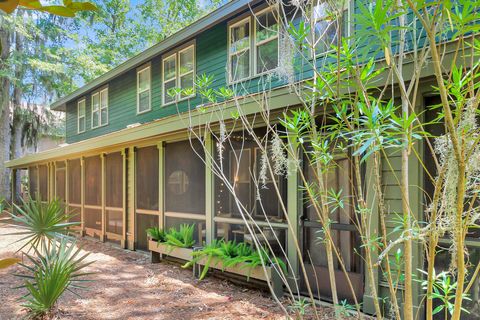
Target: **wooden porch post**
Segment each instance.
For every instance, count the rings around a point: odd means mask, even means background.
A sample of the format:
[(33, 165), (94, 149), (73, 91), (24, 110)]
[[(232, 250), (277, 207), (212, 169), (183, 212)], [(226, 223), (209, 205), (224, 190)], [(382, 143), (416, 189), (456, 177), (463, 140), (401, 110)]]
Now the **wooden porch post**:
[(107, 154), (103, 153), (100, 155), (101, 159), (101, 167), (102, 171), (101, 176), (101, 224), (102, 222), (100, 240), (103, 242), (107, 241), (106, 240), (106, 155)]
[(122, 224), (122, 234), (121, 247), (125, 249), (128, 247), (127, 240), (127, 164), (128, 158), (127, 149), (123, 149), (121, 150), (122, 160), (122, 173), (123, 171), (122, 178), (123, 185), (122, 192), (122, 210), (123, 208), (122, 219), (123, 223)]
[(159, 224), (158, 226), (160, 230), (164, 229), (165, 222), (164, 211), (165, 206), (164, 205), (164, 186), (165, 188), (164, 179), (164, 162), (165, 164), (164, 157), (164, 143), (160, 141), (157, 145), (157, 146), (159, 154), (158, 160), (159, 158), (159, 164), (158, 162), (159, 168), (158, 184), (159, 188), (158, 202), (159, 218)]
[(81, 225), (80, 232), (83, 237), (84, 235), (84, 229), (85, 221), (84, 217), (85, 193), (85, 158), (81, 156), (80, 160), (81, 174)]
[(289, 163), (291, 163), (287, 180), (287, 213), (293, 230), (288, 229), (287, 244), (287, 255), (290, 263), (293, 270), (289, 270), (288, 280), (291, 288), (297, 288), (297, 284), (299, 279), (299, 258), (301, 258), (298, 253), (296, 247), (296, 242), (300, 241), (299, 234), (299, 212), (301, 212), (303, 204), (299, 186), (299, 175), (294, 161), (293, 156), (289, 155)]
[(136, 175), (135, 171), (136, 151), (135, 147), (130, 147), (128, 150), (128, 179), (127, 183), (128, 189), (128, 195), (127, 228), (127, 245), (129, 250), (135, 250), (135, 218), (136, 198), (135, 200), (136, 185), (135, 181), (136, 179), (135, 175)]
[[(206, 162), (205, 167), (205, 194), (206, 198), (205, 201), (206, 209), (205, 207), (206, 221), (206, 243), (210, 245), (213, 240), (214, 236), (214, 229), (215, 227), (213, 219), (214, 217), (214, 174), (211, 168), (212, 164), (212, 160), (210, 156), (206, 156), (205, 159)], [(206, 153), (213, 154), (213, 144), (211, 135), (207, 134), (205, 137), (205, 143)]]

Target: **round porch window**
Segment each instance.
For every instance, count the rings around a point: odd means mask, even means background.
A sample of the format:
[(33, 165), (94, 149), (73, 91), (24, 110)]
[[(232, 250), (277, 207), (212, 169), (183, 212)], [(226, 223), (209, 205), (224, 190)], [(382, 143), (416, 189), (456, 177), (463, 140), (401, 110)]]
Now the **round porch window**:
[(171, 192), (176, 195), (181, 195), (188, 191), (189, 184), (189, 180), (188, 176), (185, 171), (181, 170), (177, 170), (173, 172), (169, 175), (168, 182), (168, 187)]

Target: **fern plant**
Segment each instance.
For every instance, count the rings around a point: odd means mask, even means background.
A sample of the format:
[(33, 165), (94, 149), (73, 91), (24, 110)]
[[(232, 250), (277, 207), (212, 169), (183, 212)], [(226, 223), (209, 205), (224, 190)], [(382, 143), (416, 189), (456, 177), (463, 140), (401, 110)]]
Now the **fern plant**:
[[(47, 251), (43, 252), (34, 247), (33, 248), (35, 255), (25, 254), (31, 264), (27, 265), (22, 263), (19, 264), (28, 272), (25, 274), (16, 274), (16, 276), (23, 278), (26, 282), (18, 288), (26, 288), (27, 294), (21, 298), (26, 302), (22, 305), (27, 308), (33, 318), (40, 318), (52, 312), (58, 300), (66, 290), (86, 288), (80, 284), (86, 281), (83, 277), (90, 274), (81, 271), (93, 262), (85, 262), (85, 258), (90, 254), (88, 253), (81, 255), (81, 248), (77, 248), (75, 243), (65, 238), (59, 240), (55, 239), (48, 244), (43, 244)], [(48, 242), (44, 238), (43, 242)]]
[(251, 270), (256, 267), (262, 265), (262, 262), (268, 265), (271, 260), (283, 270), (284, 273), (287, 273), (287, 269), (285, 263), (281, 260), (275, 257), (270, 257), (267, 249), (263, 248), (259, 251), (255, 250), (252, 246), (244, 242), (240, 243), (233, 241), (229, 241), (227, 242), (223, 239), (219, 240), (215, 240), (210, 244), (198, 251), (192, 252), (193, 259), (182, 267), (190, 267), (202, 260), (204, 260), (202, 271), (199, 278), (201, 280), (205, 277), (214, 258), (219, 258), (223, 271), (228, 267), (233, 267), (243, 262), (243, 268), (248, 268), (249, 272), (246, 278), (249, 278)]
[(164, 230), (160, 229), (157, 227), (151, 227), (153, 228), (149, 228), (146, 230), (147, 234), (151, 239), (156, 241), (160, 243), (166, 242), (166, 234)]
[(188, 248), (192, 247), (195, 243), (194, 236), (193, 236), (195, 228), (194, 224), (189, 225), (187, 224), (181, 224), (178, 230), (174, 228), (170, 228), (165, 235), (166, 242), (167, 244), (175, 247)]

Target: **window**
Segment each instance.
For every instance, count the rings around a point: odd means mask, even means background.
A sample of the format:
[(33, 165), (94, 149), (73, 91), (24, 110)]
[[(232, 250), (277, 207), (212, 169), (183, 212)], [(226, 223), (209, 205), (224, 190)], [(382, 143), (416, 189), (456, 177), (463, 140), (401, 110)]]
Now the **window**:
[(278, 18), (276, 13), (277, 12), (271, 9), (267, 9), (267, 10), (257, 15), (255, 21), (255, 38), (256, 72), (258, 74), (274, 69), (278, 66)]
[(331, 45), (337, 45), (339, 41), (338, 32), (341, 27), (341, 36), (345, 36), (347, 33), (347, 19), (348, 2), (344, 1), (342, 4), (343, 8), (338, 8), (339, 12), (343, 10), (342, 20), (334, 19), (337, 14), (335, 8), (332, 8), (328, 1), (323, 0), (318, 3), (318, 5), (314, 7), (313, 12), (315, 36), (313, 45), (314, 43), (317, 53), (323, 53), (331, 50)]
[(251, 46), (250, 31), (250, 17), (231, 26), (230, 27), (229, 54), (229, 77), (232, 82), (238, 81), (250, 77), (250, 51)]
[(96, 128), (100, 126), (106, 125), (108, 122), (108, 88), (105, 88), (96, 93), (92, 94), (92, 128)]
[[(259, 75), (278, 67), (279, 53), (279, 34), (278, 11), (272, 8), (268, 8), (255, 14), (253, 28), (251, 17), (246, 18), (238, 22), (231, 25), (229, 29), (229, 78), (231, 82), (240, 81), (249, 78), (252, 74)], [(253, 66), (253, 72), (249, 69)], [(250, 35), (253, 31), (253, 36)]]
[[(195, 45), (191, 45), (183, 49), (182, 49), (177, 52), (170, 55), (163, 59), (163, 105), (165, 105), (194, 96), (195, 63)], [(171, 90), (177, 88), (183, 91), (175, 96), (171, 96)]]
[(137, 115), (151, 110), (151, 79), (150, 66), (148, 66), (143, 68), (137, 72)]
[(87, 100), (83, 99), (79, 101), (77, 107), (77, 132), (80, 133), (84, 132), (85, 131), (86, 105), (86, 101)]

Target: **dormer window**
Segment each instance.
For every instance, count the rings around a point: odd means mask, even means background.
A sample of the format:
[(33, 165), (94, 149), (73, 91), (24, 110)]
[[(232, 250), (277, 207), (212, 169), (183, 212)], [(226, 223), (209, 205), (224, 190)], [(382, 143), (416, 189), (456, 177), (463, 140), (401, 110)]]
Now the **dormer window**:
[(229, 72), (230, 81), (235, 82), (250, 77), (250, 60), (251, 50), (250, 27), (250, 17), (230, 26), (229, 61)]
[(92, 108), (91, 116), (92, 114), (91, 125), (92, 129), (95, 128), (109, 124), (108, 123), (108, 88), (105, 88), (92, 94), (91, 101), (92, 99), (91, 110)]
[(151, 110), (151, 72), (150, 65), (139, 68), (137, 72), (137, 114), (141, 114), (147, 112)]

